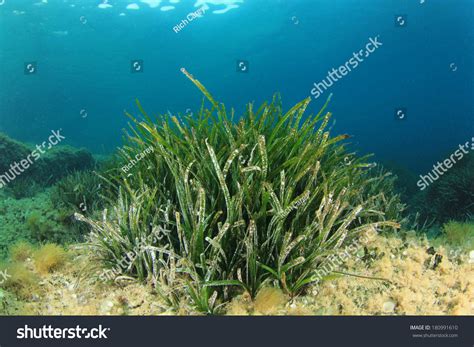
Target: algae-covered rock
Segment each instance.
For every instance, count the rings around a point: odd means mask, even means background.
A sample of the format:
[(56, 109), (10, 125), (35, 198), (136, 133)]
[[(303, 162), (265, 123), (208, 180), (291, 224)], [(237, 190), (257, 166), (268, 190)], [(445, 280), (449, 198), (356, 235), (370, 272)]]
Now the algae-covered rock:
[(48, 152), (41, 158), (40, 167), (41, 175), (44, 183), (52, 184), (71, 173), (77, 171), (91, 170), (95, 164), (94, 158), (91, 153), (84, 149), (78, 149), (68, 146), (63, 146), (61, 147), (57, 147)]
[[(49, 187), (70, 174), (88, 170), (89, 176), (91, 169), (95, 167), (95, 161), (91, 153), (83, 149), (78, 149), (68, 146), (51, 146), (51, 148), (38, 146), (31, 146), (12, 139), (4, 134), (0, 134), (0, 259), (5, 257), (9, 247), (20, 240), (36, 243), (43, 242), (65, 243), (80, 240), (86, 228), (76, 228), (70, 217), (74, 211), (64, 206), (58, 206), (52, 202)], [(83, 187), (81, 191), (95, 193), (90, 187)], [(92, 210), (92, 201), (88, 208)], [(74, 191), (76, 185), (70, 188)], [(88, 202), (94, 200), (90, 198)]]
[(10, 165), (16, 161), (27, 157), (31, 152), (30, 148), (24, 144), (14, 140), (2, 133), (0, 133), (0, 173), (2, 174), (10, 169)]
[(95, 161), (91, 153), (83, 149), (78, 149), (68, 146), (58, 146), (46, 149), (39, 146), (33, 147), (14, 140), (5, 135), (0, 133), (0, 188), (6, 187), (12, 196), (19, 198), (33, 196), (43, 187), (49, 186), (73, 172), (78, 171), (89, 170), (94, 167)]

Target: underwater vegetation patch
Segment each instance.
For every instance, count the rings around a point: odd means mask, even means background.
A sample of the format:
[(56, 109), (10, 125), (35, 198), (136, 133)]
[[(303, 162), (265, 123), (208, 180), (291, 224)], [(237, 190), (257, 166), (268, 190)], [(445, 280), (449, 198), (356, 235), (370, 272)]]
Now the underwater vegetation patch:
[(0, 264), (0, 271), (5, 271), (9, 276), (2, 284), (2, 288), (14, 294), (21, 299), (29, 299), (32, 293), (38, 288), (38, 284), (39, 278), (25, 263), (21, 262), (14, 262), (10, 263)]
[(75, 211), (88, 216), (92, 216), (98, 213), (109, 204), (109, 200), (113, 200), (116, 195), (115, 188), (101, 175), (106, 175), (110, 171), (116, 171), (118, 163), (116, 158), (112, 157), (107, 159), (97, 160), (93, 170), (86, 170), (76, 171), (64, 177), (54, 184), (50, 191), (50, 195), (51, 201), (54, 207), (63, 214), (63, 222), (76, 236), (76, 238), (82, 239), (83, 235), (90, 231), (86, 224), (78, 222), (73, 216)]
[(42, 177), (48, 177), (47, 183), (49, 185), (53, 184), (62, 178), (71, 173), (78, 171), (92, 170), (95, 165), (95, 161), (91, 153), (84, 149), (79, 149), (69, 146), (62, 146), (60, 147), (56, 147), (47, 152), (43, 158), (42, 156), (43, 161), (42, 166), (43, 170)]
[(53, 188), (51, 195), (52, 202), (56, 208), (66, 208), (89, 215), (94, 211), (101, 210), (104, 206), (104, 201), (101, 196), (101, 189), (103, 182), (99, 176), (94, 171), (76, 171), (57, 182)]
[(0, 315), (16, 315), (20, 314), (22, 305), (15, 296), (15, 295), (1, 288), (0, 289)]
[(429, 186), (425, 191), (419, 193), (414, 199), (413, 204), (424, 219), (434, 220), (441, 223), (452, 220), (456, 220), (460, 221), (474, 219), (474, 160), (472, 154), (467, 154), (463, 160), (459, 162), (436, 181)]
[(0, 158), (0, 172), (3, 173), (9, 170), (12, 163), (26, 157), (30, 154), (31, 150), (29, 147), (22, 143), (14, 140), (10, 138), (6, 135), (0, 132), (0, 152), (2, 155)]
[(26, 306), (32, 302), (37, 302), (43, 294), (44, 284), (44, 276), (48, 275), (62, 267), (68, 259), (68, 254), (65, 248), (55, 244), (49, 243), (42, 245), (35, 245), (25, 241), (18, 241), (10, 247), (8, 258), (0, 262), (0, 304), (0, 315), (23, 314), (31, 314)]
[(34, 246), (29, 243), (25, 241), (21, 240), (12, 245), (9, 251), (11, 260), (17, 262), (23, 262), (32, 256), (32, 255), (34, 251)]
[(452, 246), (467, 250), (471, 250), (474, 246), (474, 222), (465, 222), (451, 221), (444, 224), (442, 228), (442, 233), (440, 237), (444, 240), (446, 244)]
[(78, 240), (80, 235), (75, 235), (73, 231), (66, 228), (68, 219), (70, 218), (67, 211), (61, 211), (53, 209), (48, 210), (42, 210), (45, 212), (41, 214), (41, 210), (34, 210), (25, 216), (25, 222), (23, 226), (27, 232), (27, 239), (37, 243), (46, 242), (66, 243)]
[(51, 188), (45, 191), (38, 193), (34, 197), (27, 199), (15, 199), (0, 192), (0, 259), (4, 258), (8, 255), (8, 250), (13, 245), (22, 240), (34, 244), (49, 242), (63, 244), (67, 244), (72, 242), (83, 241), (83, 233), (89, 229), (74, 220), (73, 215), (74, 211), (66, 208), (55, 208), (51, 200), (50, 192)]
[(18, 199), (30, 198), (34, 196), (40, 192), (44, 188), (33, 179), (29, 177), (23, 177), (19, 176), (15, 181), (10, 184), (5, 188), (8, 195), (12, 196), (13, 198)]
[[(0, 132), (0, 259), (6, 257), (8, 247), (17, 241), (66, 243), (81, 240), (84, 233), (90, 230), (82, 223), (78, 223), (72, 217), (74, 212), (78, 210), (82, 213), (92, 214), (95, 209), (101, 209), (103, 205), (100, 195), (96, 195), (99, 178), (92, 173), (92, 169), (101, 167), (88, 151), (67, 146), (53, 147), (39, 157), (32, 155), (35, 147), (13, 140)], [(33, 164), (16, 176), (11, 173), (13, 167), (18, 167), (18, 163), (22, 161), (28, 162), (25, 158), (30, 158), (35, 157)], [(81, 208), (81, 202), (85, 208)]]
[(257, 312), (264, 314), (270, 314), (275, 313), (277, 309), (283, 307), (288, 300), (281, 290), (277, 288), (269, 287), (265, 287), (260, 290), (257, 294), (254, 301), (254, 307)]
[(76, 218), (89, 224), (92, 230), (87, 244), (104, 267), (117, 267), (117, 260), (130, 253), (130, 262), (122, 275), (152, 282), (158, 292), (170, 305), (179, 306), (182, 296), (188, 297), (200, 312), (214, 313), (234, 296), (244, 292), (254, 299), (262, 288), (274, 286), (290, 297), (300, 294), (317, 279), (316, 272), (334, 252), (351, 240), (373, 230), (398, 228), (401, 217), (399, 197), (391, 191), (390, 177), (384, 172), (372, 173), (366, 159), (353, 157), (348, 165), (344, 141), (347, 135), (331, 137), (327, 128), (331, 113), (325, 113), (326, 104), (316, 116), (303, 117), (311, 98), (305, 99), (284, 113), (280, 98), (276, 95), (270, 103), (265, 103), (256, 109), (249, 103), (244, 115), (238, 118), (213, 98), (200, 82), (184, 70), (184, 74), (200, 89), (211, 104), (210, 109), (203, 105), (197, 117), (185, 117), (184, 122), (174, 116), (164, 115), (153, 121), (136, 101), (144, 120), (129, 115), (132, 122), (126, 143), (120, 152), (125, 162), (152, 146), (154, 151), (135, 164), (133, 175), (125, 175), (118, 170), (110, 180), (117, 188), (116, 204), (104, 211), (102, 218), (89, 218), (77, 213)]
[[(0, 134), (0, 188), (5, 188), (10, 195), (18, 199), (33, 196), (43, 188), (51, 185), (72, 172), (91, 169), (95, 166), (95, 161), (91, 153), (83, 149), (78, 149), (68, 146), (51, 147), (50, 149), (38, 151), (39, 145), (36, 149), (33, 147), (16, 141), (1, 133)], [(20, 162), (24, 168), (26, 164), (28, 169), (20, 169)]]
[(53, 271), (59, 268), (65, 263), (66, 259), (66, 252), (60, 245), (49, 243), (42, 246), (37, 250), (33, 253), (33, 257), (36, 269), (40, 274), (45, 274)]

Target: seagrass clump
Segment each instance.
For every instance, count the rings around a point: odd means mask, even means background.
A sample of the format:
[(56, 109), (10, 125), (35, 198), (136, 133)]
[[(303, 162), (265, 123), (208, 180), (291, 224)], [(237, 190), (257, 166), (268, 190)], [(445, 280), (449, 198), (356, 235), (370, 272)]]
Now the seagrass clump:
[(317, 280), (317, 269), (340, 248), (366, 231), (386, 227), (397, 227), (397, 223), (387, 218), (380, 197), (368, 195), (371, 179), (366, 158), (349, 158), (343, 144), (348, 135), (330, 137), (327, 127), (331, 113), (325, 113), (326, 104), (316, 116), (303, 115), (311, 99), (305, 99), (284, 113), (278, 96), (256, 109), (250, 103), (240, 118), (216, 101), (195, 77), (181, 70), (203, 93), (212, 106), (206, 108), (204, 102), (197, 116), (178, 117), (166, 114), (153, 120), (136, 101), (142, 117), (138, 119), (130, 115), (131, 126), (120, 154), (126, 164), (148, 148), (153, 148), (126, 173), (118, 169), (108, 180), (117, 186), (118, 195), (112, 210), (105, 211), (102, 220), (91, 220), (77, 215), (92, 227), (89, 244), (105, 266), (114, 267), (128, 253), (121, 275), (150, 281), (170, 304), (178, 305), (183, 295), (188, 297), (196, 308), (204, 312), (212, 313), (235, 294), (245, 291), (253, 298), (261, 287), (269, 285), (277, 286), (292, 297)]

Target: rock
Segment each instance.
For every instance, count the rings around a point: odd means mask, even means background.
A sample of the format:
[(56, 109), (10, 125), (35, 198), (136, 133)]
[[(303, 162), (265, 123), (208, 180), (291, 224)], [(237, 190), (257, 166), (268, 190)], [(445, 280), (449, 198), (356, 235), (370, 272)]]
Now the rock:
[(31, 153), (31, 149), (27, 146), (10, 138), (4, 134), (0, 133), (0, 154), (1, 152), (0, 161), (0, 174), (6, 172), (10, 170), (10, 165), (17, 161), (17, 162), (22, 159), (27, 159), (27, 156)]
[(106, 301), (102, 303), (100, 310), (101, 314), (106, 314), (110, 313), (114, 305), (113, 302), (109, 301)]
[(36, 294), (32, 294), (31, 300), (34, 302), (38, 302), (40, 299), (40, 297)]
[(436, 252), (434, 248), (435, 247), (430, 247), (426, 250), (427, 254), (434, 255)]
[(443, 258), (443, 256), (439, 254), (435, 254), (432, 260), (432, 268), (433, 270), (436, 269), (441, 262)]
[(393, 301), (388, 301), (384, 303), (382, 308), (383, 312), (388, 313), (393, 313), (395, 309), (396, 305)]
[[(35, 184), (42, 186), (50, 186), (73, 171), (91, 170), (95, 166), (95, 161), (91, 153), (83, 149), (78, 149), (68, 146), (59, 145), (52, 148), (37, 146), (41, 148), (41, 152), (35, 147), (13, 140), (4, 134), (0, 133), (0, 173), (2, 179), (1, 184), (13, 188), (18, 184), (23, 190)], [(12, 171), (11, 165), (20, 165), (26, 167), (19, 175)]]

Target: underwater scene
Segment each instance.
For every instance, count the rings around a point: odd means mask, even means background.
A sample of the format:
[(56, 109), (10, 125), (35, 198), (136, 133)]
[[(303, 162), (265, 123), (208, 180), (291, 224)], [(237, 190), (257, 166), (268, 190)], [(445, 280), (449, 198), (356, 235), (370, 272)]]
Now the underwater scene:
[(0, 315), (362, 315), (474, 315), (474, 1), (463, 0), (0, 0)]

